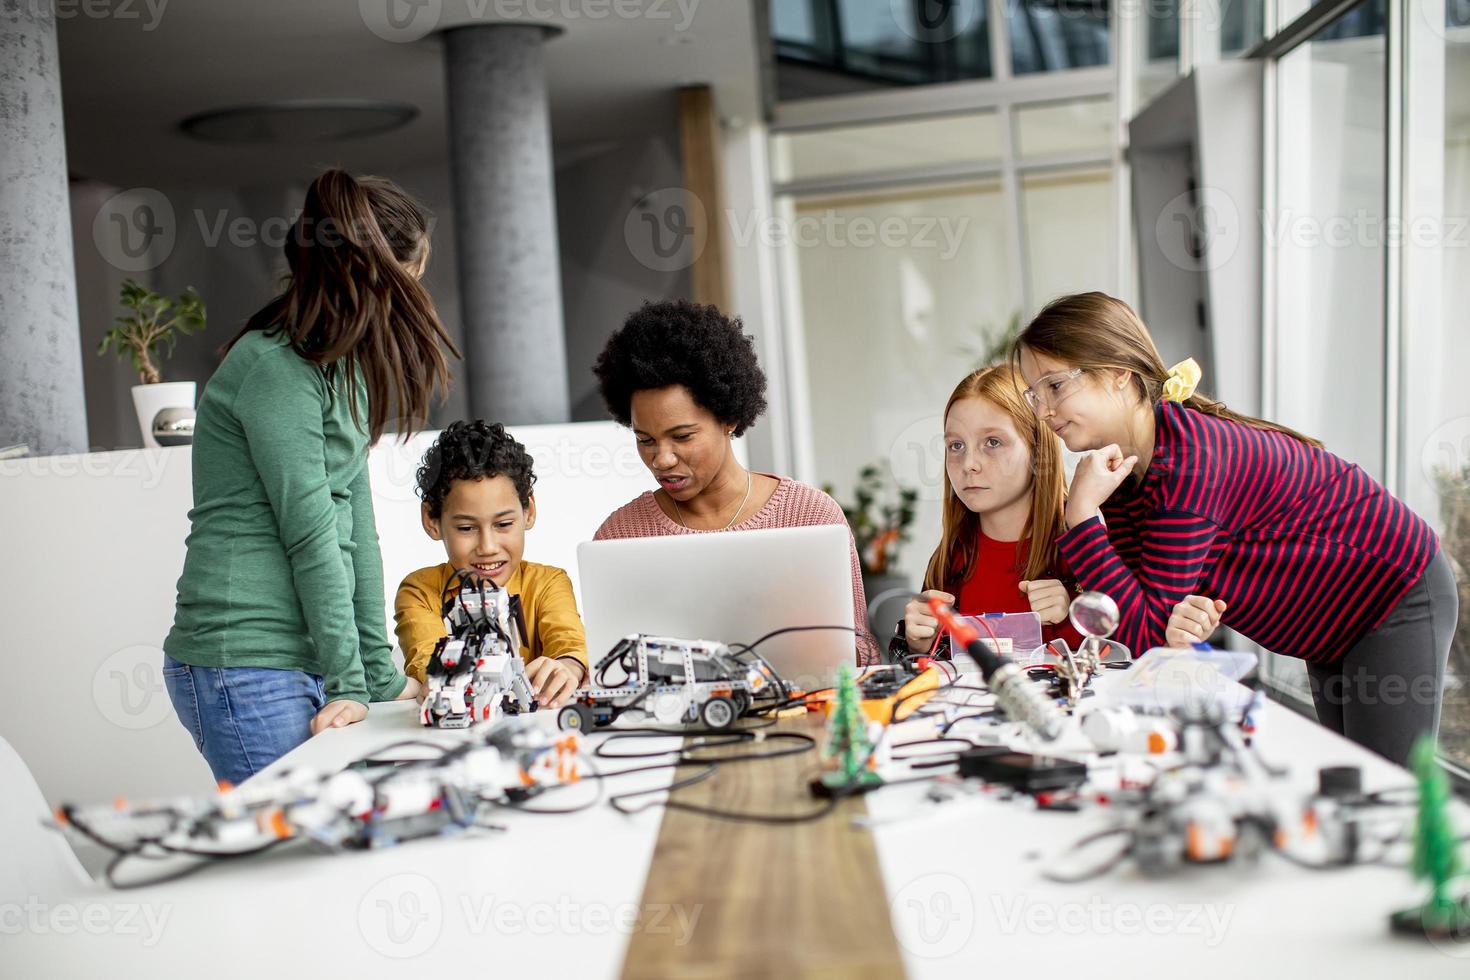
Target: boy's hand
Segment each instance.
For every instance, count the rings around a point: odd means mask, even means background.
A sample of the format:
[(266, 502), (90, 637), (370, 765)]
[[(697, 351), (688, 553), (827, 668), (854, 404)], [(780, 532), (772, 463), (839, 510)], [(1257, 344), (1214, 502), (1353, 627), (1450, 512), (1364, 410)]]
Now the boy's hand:
[(1171, 647), (1186, 647), (1196, 643), (1206, 642), (1219, 625), (1226, 606), (1226, 602), (1196, 595), (1189, 595), (1174, 606), (1166, 627), (1166, 644)]
[(338, 700), (327, 703), (310, 722), (310, 730), (313, 736), (329, 728), (338, 728), (364, 720), (367, 716), (367, 708), (359, 702), (352, 700)]
[(406, 678), (406, 683), (401, 693), (397, 696), (395, 700), (408, 700), (413, 699), (421, 701), (423, 697), (424, 693), (423, 685), (415, 678), (410, 676)]
[(526, 666), (526, 674), (536, 693), (537, 699), (544, 707), (555, 708), (565, 702), (581, 682), (584, 673), (583, 664), (571, 657), (550, 658), (546, 657), (537, 657)]
[(910, 600), (906, 605), (904, 615), (904, 634), (911, 653), (926, 653), (932, 648), (935, 634), (939, 626), (938, 620), (934, 617), (927, 604), (928, 598), (937, 597), (952, 606), (956, 597), (939, 590), (929, 590)]
[(1053, 625), (1061, 622), (1066, 618), (1070, 608), (1070, 600), (1066, 587), (1060, 580), (1048, 580), (1020, 581), (1019, 586), (1020, 590), (1027, 595), (1031, 610), (1039, 615), (1042, 625)]

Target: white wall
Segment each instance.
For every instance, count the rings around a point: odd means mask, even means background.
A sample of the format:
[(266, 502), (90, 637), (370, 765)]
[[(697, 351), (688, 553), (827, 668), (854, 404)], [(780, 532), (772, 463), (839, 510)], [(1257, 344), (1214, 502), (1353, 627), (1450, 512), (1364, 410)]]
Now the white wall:
[[(37, 458), (0, 463), (0, 539), (6, 543), (0, 645), (10, 682), (0, 689), (0, 733), (31, 767), (49, 802), (103, 800), (122, 794), (136, 799), (208, 790), (213, 780), (175, 716), (160, 678), (161, 643), (170, 627), (192, 500), (189, 448)], [(567, 568), (577, 583), (575, 550), (613, 509), (653, 486), (629, 433), (611, 422), (513, 428), (535, 458), (540, 521), (527, 540), (526, 558)], [(413, 480), (422, 451), (435, 434), (425, 432), (404, 446), (384, 441), (371, 454), (374, 501), (382, 550), (388, 606), (400, 579), (415, 568), (444, 561), (442, 546), (423, 535)]]

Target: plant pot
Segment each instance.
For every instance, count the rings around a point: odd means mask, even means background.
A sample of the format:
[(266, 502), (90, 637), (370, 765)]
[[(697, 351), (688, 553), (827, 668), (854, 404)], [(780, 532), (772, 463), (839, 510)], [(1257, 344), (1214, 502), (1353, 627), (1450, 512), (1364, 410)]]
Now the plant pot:
[(161, 410), (169, 408), (195, 408), (196, 382), (189, 381), (139, 385), (133, 386), (132, 394), (144, 447), (149, 448), (162, 448), (153, 435), (153, 420)]

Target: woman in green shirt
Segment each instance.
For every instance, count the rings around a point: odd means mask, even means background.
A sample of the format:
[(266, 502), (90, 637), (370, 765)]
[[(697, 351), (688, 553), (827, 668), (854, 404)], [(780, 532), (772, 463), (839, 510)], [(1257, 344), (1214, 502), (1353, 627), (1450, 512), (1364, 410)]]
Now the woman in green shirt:
[(173, 628), (165, 641), (164, 678), (173, 706), (218, 779), (238, 784), (320, 730), (362, 720), (369, 702), (415, 697), (419, 686), (394, 667), (387, 633), (382, 571), (367, 465), (367, 448), (381, 436), (392, 409), (404, 434), (423, 425), (431, 399), (448, 386), (447, 350), (458, 356), (420, 279), (428, 258), (428, 219), (420, 205), (388, 180), (330, 170), (315, 179), (283, 250), (290, 273), (283, 292), (250, 319), (205, 388), (198, 411), (192, 461), (194, 503)]

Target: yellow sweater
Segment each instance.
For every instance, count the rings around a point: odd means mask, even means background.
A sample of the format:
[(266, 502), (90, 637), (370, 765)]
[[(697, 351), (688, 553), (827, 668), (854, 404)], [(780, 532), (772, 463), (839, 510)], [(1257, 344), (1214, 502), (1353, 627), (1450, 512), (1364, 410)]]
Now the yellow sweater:
[[(560, 568), (523, 561), (516, 568), (505, 587), (511, 594), (520, 596), (526, 630), (521, 651), (522, 658), (528, 663), (536, 657), (571, 657), (583, 665), (585, 678), (588, 664), (585, 635), (568, 574)], [(396, 636), (404, 653), (406, 674), (422, 682), (435, 645), (447, 633), (441, 613), (443, 590), (453, 574), (452, 565), (445, 563), (411, 572), (401, 583), (395, 599)]]

